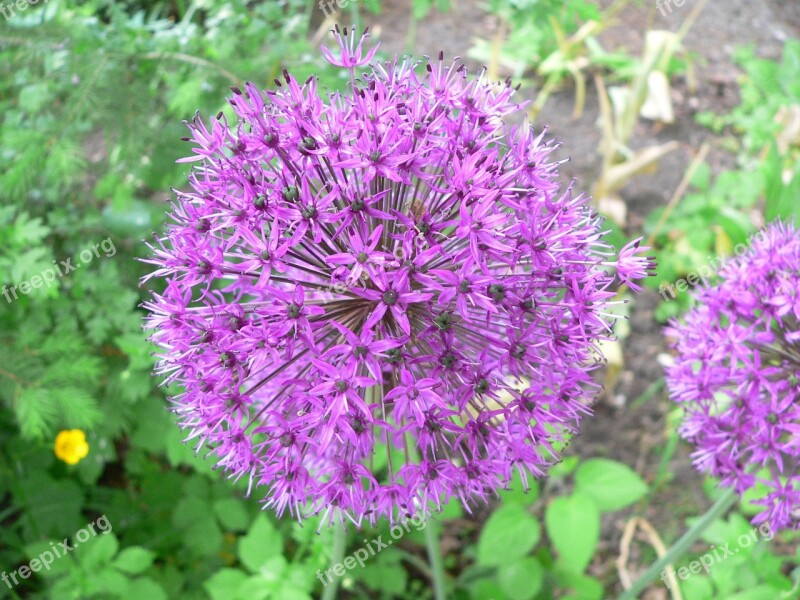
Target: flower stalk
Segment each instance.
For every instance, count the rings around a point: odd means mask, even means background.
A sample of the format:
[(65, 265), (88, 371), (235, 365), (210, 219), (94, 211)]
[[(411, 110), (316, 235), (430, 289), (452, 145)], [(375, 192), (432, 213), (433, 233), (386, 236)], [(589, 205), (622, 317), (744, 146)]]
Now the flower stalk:
[(635, 600), (653, 580), (659, 577), (667, 566), (675, 564), (712, 523), (723, 516), (735, 503), (738, 496), (733, 488), (725, 488), (722, 494), (703, 516), (677, 541), (669, 549), (665, 554), (654, 563), (620, 596), (618, 600)]

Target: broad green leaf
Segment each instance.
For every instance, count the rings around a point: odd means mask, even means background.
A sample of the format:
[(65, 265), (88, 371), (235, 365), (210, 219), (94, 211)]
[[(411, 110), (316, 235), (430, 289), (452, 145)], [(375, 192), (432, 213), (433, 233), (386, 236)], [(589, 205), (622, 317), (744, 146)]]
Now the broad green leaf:
[(551, 467), (549, 473), (550, 477), (564, 478), (570, 475), (578, 465), (580, 460), (579, 456), (566, 456), (559, 462)]
[(131, 580), (126, 592), (120, 596), (120, 600), (168, 600), (168, 594), (161, 585), (152, 579), (147, 577)]
[(95, 594), (99, 594), (100, 598), (109, 596), (116, 598), (127, 593), (130, 586), (130, 581), (127, 576), (120, 572), (112, 569), (91, 570), (92, 575), (88, 582), (88, 587), (87, 591), (91, 592), (91, 597), (95, 597)]
[(95, 537), (91, 537), (85, 542), (73, 541), (72, 545), (73, 549), (82, 565), (88, 570), (96, 569), (103, 565), (109, 564), (118, 551), (119, 543), (114, 533), (106, 533)]
[(173, 514), (173, 525), (181, 532), (182, 538), (188, 549), (197, 556), (210, 556), (219, 551), (223, 541), (222, 533), (216, 521), (211, 505), (203, 498), (193, 495), (188, 495), (181, 499)]
[(253, 523), (246, 536), (239, 540), (238, 549), (238, 555), (244, 565), (253, 572), (259, 572), (260, 568), (271, 558), (282, 555), (283, 547), (283, 541), (279, 533), (272, 525), (264, 514), (260, 514)]
[(541, 533), (539, 523), (519, 505), (512, 504), (499, 507), (494, 512), (485, 524), (479, 538), (477, 552), (477, 562), (483, 566), (501, 565), (524, 556), (534, 547), (539, 540)]
[(199, 556), (213, 556), (219, 551), (223, 543), (223, 534), (216, 522), (213, 518), (208, 518), (189, 525), (183, 532), (183, 540), (185, 545), (195, 554)]
[(283, 585), (278, 591), (275, 597), (281, 600), (313, 600), (312, 596), (308, 593), (288, 585)]
[(53, 551), (53, 547), (49, 541), (44, 541), (40, 542), (35, 542), (25, 547), (25, 555), (28, 559), (28, 564), (33, 559), (37, 559), (41, 564), (38, 572), (38, 576), (44, 578), (51, 578), (65, 575), (73, 569), (75, 565), (74, 558), (69, 555), (58, 558)]
[[(710, 579), (706, 577), (694, 576), (682, 581), (676, 574), (677, 582), (683, 594), (684, 598), (695, 600), (713, 600), (714, 596), (714, 589)], [(666, 585), (662, 580), (661, 585)]]
[(367, 557), (366, 566), (363, 571), (359, 570), (358, 579), (374, 590), (378, 590), (399, 597), (406, 588), (407, 578), (407, 573), (401, 562), (401, 555), (394, 550), (388, 549), (373, 557)]
[(591, 499), (600, 511), (614, 511), (625, 507), (637, 501), (647, 493), (648, 487), (641, 478), (629, 467), (613, 460), (599, 458), (585, 461), (579, 466), (575, 475), (576, 491)]
[(473, 600), (514, 600), (513, 597), (507, 596), (498, 582), (493, 579), (484, 578), (476, 581), (470, 586), (470, 598)]
[(540, 564), (535, 558), (525, 557), (502, 565), (498, 568), (498, 581), (503, 590), (508, 596), (517, 600), (530, 600), (535, 598), (542, 586), (544, 578), (544, 573)]
[(237, 591), (248, 578), (248, 575), (243, 571), (236, 569), (225, 568), (218, 571), (210, 578), (204, 582), (203, 586), (211, 597), (211, 600), (229, 600), (236, 595)]
[(123, 549), (114, 560), (112, 564), (113, 567), (128, 574), (139, 574), (147, 570), (152, 564), (155, 557), (155, 553), (142, 547), (134, 546)]
[(745, 591), (740, 592), (734, 595), (727, 597), (726, 600), (775, 600), (781, 598), (781, 590), (764, 585), (760, 585), (755, 588)]
[(214, 511), (217, 517), (224, 528), (233, 531), (242, 531), (246, 530), (250, 520), (249, 516), (242, 502), (236, 498), (232, 497), (218, 500), (214, 503)]
[(600, 515), (595, 503), (588, 497), (576, 492), (572, 496), (555, 498), (547, 507), (545, 513), (545, 522), (548, 534), (561, 559), (572, 571), (583, 572), (590, 562), (599, 539), (600, 525)]
[(604, 597), (604, 591), (603, 586), (600, 581), (582, 574), (571, 574), (566, 578), (562, 571), (561, 576), (565, 578), (559, 580), (562, 587), (569, 592), (559, 598), (563, 600), (602, 600)]

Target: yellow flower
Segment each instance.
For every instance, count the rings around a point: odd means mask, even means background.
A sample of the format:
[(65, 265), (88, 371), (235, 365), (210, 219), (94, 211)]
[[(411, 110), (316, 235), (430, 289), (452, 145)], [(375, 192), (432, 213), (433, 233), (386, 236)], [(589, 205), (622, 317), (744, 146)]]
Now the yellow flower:
[(54, 449), (55, 455), (61, 460), (71, 465), (77, 464), (82, 459), (88, 455), (89, 447), (84, 432), (78, 429), (72, 430), (64, 430), (60, 431), (55, 440)]

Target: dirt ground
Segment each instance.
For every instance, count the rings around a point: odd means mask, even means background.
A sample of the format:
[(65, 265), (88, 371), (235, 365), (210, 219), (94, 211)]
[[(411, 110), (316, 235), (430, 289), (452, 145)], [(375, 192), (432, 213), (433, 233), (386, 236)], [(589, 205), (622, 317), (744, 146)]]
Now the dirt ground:
[[(800, 36), (800, 3), (795, 0), (709, 0), (684, 42), (694, 58), (699, 86), (692, 96), (681, 78), (674, 81), (673, 100), (677, 122), (665, 127), (641, 120), (633, 137), (634, 148), (677, 139), (681, 148), (663, 158), (657, 172), (639, 177), (621, 191), (628, 208), (628, 234), (637, 234), (646, 215), (656, 207), (667, 203), (698, 148), (707, 140), (713, 146), (707, 160), (714, 171), (731, 166), (734, 157), (714, 145), (714, 135), (694, 122), (696, 111), (725, 112), (738, 104), (738, 70), (732, 58), (735, 47), (753, 43), (761, 57), (779, 59), (784, 39)], [(625, 367), (614, 392), (596, 406), (596, 416), (583, 422), (582, 433), (569, 450), (584, 457), (610, 457), (627, 463), (649, 480), (657, 470), (667, 425), (665, 417), (671, 406), (662, 392), (635, 408), (630, 404), (663, 374), (656, 357), (666, 350), (660, 327), (652, 315), (659, 302), (655, 292), (645, 292), (636, 298), (631, 315), (631, 336), (625, 341)], [(576, 177), (578, 190), (589, 191), (600, 170), (597, 91), (590, 85), (585, 113), (578, 120), (572, 120), (574, 94), (570, 86), (551, 97), (535, 126), (547, 126), (551, 134), (562, 142), (561, 157), (571, 159), (562, 168), (564, 183)], [(414, 54), (434, 56), (442, 49), (447, 56), (465, 56), (475, 38), (491, 39), (497, 28), (497, 22), (481, 8), (481, 0), (454, 0), (450, 13), (434, 13), (416, 26)], [(670, 465), (671, 483), (657, 492), (644, 515), (668, 542), (682, 533), (685, 518), (702, 512), (707, 505), (701, 478), (691, 466), (688, 447), (682, 444)], [(664, 17), (657, 9), (654, 1), (644, 0), (640, 6), (624, 10), (618, 17), (618, 24), (604, 32), (599, 39), (606, 49), (626, 49), (630, 55), (640, 56), (644, 33), (649, 29), (678, 30), (697, 0), (690, 0)], [(410, 0), (391, 0), (379, 15), (363, 15), (388, 53), (404, 54), (409, 25)], [(589, 570), (608, 583), (617, 580), (615, 565), (623, 525), (630, 514), (616, 514), (605, 521), (599, 557)], [(666, 599), (666, 591), (655, 587), (644, 597), (656, 600)], [(631, 549), (631, 566), (636, 572), (640, 546)], [(533, 98), (535, 90), (529, 85), (521, 88), (522, 97)], [(600, 5), (608, 6), (611, 0), (600, 0)]]

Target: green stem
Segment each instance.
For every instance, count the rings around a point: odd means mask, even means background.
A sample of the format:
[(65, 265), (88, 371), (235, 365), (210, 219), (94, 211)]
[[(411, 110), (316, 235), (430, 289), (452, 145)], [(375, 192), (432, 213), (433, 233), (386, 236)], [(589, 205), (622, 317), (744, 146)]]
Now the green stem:
[(424, 531), (428, 556), (430, 565), (435, 600), (446, 600), (445, 589), (445, 577), (443, 564), (437, 532), (437, 523), (431, 514), (428, 518)]
[(350, 2), (350, 11), (351, 27), (357, 32), (361, 31), (360, 15), (357, 2)]
[[(330, 565), (335, 565), (341, 563), (343, 559), (346, 543), (346, 532), (344, 524), (340, 522), (335, 522), (333, 526), (333, 532), (334, 536), (333, 543), (333, 548)], [(332, 581), (325, 587), (320, 600), (334, 600), (338, 589), (339, 577), (334, 577)]]
[(737, 494), (733, 488), (727, 488), (715, 503), (665, 554), (654, 563), (635, 581), (631, 587), (620, 596), (618, 600), (633, 600), (654, 580), (658, 577), (667, 565), (673, 564), (685, 553), (708, 526), (723, 515), (737, 501)]

